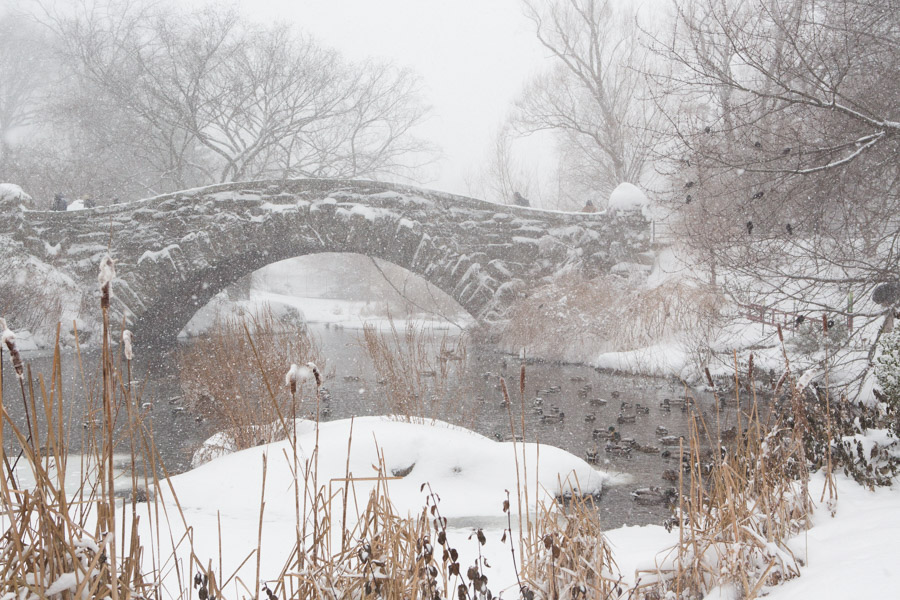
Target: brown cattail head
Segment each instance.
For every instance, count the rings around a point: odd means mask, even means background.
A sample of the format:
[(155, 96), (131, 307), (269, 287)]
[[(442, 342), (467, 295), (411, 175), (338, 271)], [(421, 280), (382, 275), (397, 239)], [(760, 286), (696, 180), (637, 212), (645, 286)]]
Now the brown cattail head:
[(111, 281), (116, 277), (115, 268), (115, 263), (108, 254), (101, 258), (98, 276), (98, 281), (101, 292), (101, 308), (106, 310), (109, 306), (110, 296), (110, 289)]
[(829, 329), (827, 314), (823, 313), (822, 315), (822, 319), (823, 333), (827, 334)]
[(711, 388), (715, 388), (715, 386), (709, 370), (707, 366), (703, 369), (708, 383)]
[(753, 378), (754, 362), (754, 356), (752, 352), (749, 357), (748, 366), (748, 379), (752, 382)]
[(5, 344), (9, 350), (15, 372), (20, 380), (24, 380), (24, 369), (22, 361), (15, 342), (15, 335), (8, 327), (5, 319), (0, 318), (0, 344)]
[(285, 383), (290, 389), (292, 396), (296, 393), (297, 386), (297, 382), (299, 375), (300, 368), (295, 364), (291, 364), (290, 368), (285, 376)]
[(520, 376), (519, 380), (520, 394), (523, 399), (525, 396), (526, 367), (523, 361), (520, 368)]
[(308, 362), (307, 365), (312, 371), (315, 378), (317, 388), (321, 386), (323, 382), (321, 374), (319, 370), (315, 364), (311, 362)]
[(774, 388), (774, 393), (777, 394), (779, 393), (783, 385), (787, 379), (789, 375), (789, 371), (786, 369), (777, 382)]
[(777, 331), (778, 337), (781, 343), (785, 342), (784, 341), (784, 339), (781, 327), (780, 325), (777, 325)]

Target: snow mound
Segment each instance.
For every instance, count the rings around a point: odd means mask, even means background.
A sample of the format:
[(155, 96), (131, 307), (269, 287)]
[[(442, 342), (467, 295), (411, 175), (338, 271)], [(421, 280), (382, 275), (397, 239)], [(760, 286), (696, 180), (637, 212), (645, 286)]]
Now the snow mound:
[[(446, 517), (503, 517), (502, 504), (508, 489), (513, 495), (516, 488), (516, 453), (521, 469), (527, 466), (530, 490), (541, 489), (546, 501), (579, 485), (582, 493), (599, 493), (610, 476), (595, 469), (581, 459), (561, 449), (542, 445), (538, 454), (537, 443), (517, 444), (495, 441), (468, 430), (440, 422), (412, 423), (385, 417), (361, 417), (319, 424), (318, 480), (342, 486), (348, 466), (354, 481), (356, 497), (366, 498), (376, 482), (365, 478), (376, 478), (379, 456), (383, 457), (388, 483), (390, 497), (400, 514), (421, 512), (427, 497), (420, 487), (427, 482), (441, 498), (440, 511)], [(266, 498), (266, 515), (292, 516), (294, 509), (293, 485), (291, 444), (284, 441), (229, 454), (221, 436), (210, 439), (209, 454), (221, 456), (193, 470), (173, 478), (172, 482), (182, 508), (222, 514), (239, 514), (260, 503), (262, 455), (268, 455)], [(313, 453), (316, 438), (314, 422), (297, 419), (300, 469)], [(352, 441), (348, 464), (348, 443), (352, 426)]]
[(625, 212), (639, 210), (643, 211), (651, 204), (645, 193), (634, 185), (626, 182), (618, 185), (609, 196), (608, 209), (612, 211), (621, 211)]
[(29, 208), (33, 206), (33, 201), (30, 195), (24, 192), (21, 187), (15, 184), (7, 183), (0, 183), (0, 205), (5, 204), (17, 204), (23, 208)]
[(80, 199), (75, 200), (68, 204), (67, 211), (76, 211), (85, 210), (84, 201)]

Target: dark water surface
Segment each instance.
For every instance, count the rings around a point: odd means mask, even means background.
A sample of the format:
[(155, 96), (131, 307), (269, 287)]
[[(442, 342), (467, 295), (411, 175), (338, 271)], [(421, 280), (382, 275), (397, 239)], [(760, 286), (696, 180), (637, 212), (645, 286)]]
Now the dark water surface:
[[(469, 346), (462, 381), (467, 401), (440, 416), (494, 439), (510, 439), (510, 408), (517, 430), (524, 414), (526, 440), (557, 446), (585, 459), (590, 451), (596, 452), (598, 469), (627, 474), (625, 482), (607, 487), (598, 504), (606, 527), (663, 522), (671, 513), (664, 505), (640, 505), (630, 496), (634, 489), (657, 486), (664, 488), (678, 484), (663, 479), (663, 471), (679, 469), (678, 446), (663, 446), (657, 427), (667, 428), (669, 436), (687, 435), (691, 411), (681, 411), (682, 398), (689, 394), (712, 427), (718, 417), (723, 431), (736, 423), (736, 408), (717, 408), (712, 394), (687, 389), (678, 381), (601, 372), (583, 365), (565, 365), (530, 361), (526, 366), (524, 411), (519, 391), (520, 361), (489, 347)], [(145, 357), (134, 366), (134, 387), (142, 389), (140, 402), (145, 406), (159, 453), (172, 474), (190, 469), (190, 455), (213, 431), (210, 424), (194, 416), (183, 406), (178, 378), (178, 364), (174, 358), (154, 357), (151, 366)], [(361, 343), (361, 330), (312, 327), (328, 360), (329, 377), (325, 385), (331, 398), (322, 405), (328, 412), (323, 421), (384, 413), (386, 388), (378, 383), (370, 360)], [(98, 352), (82, 354), (83, 375), (76, 355), (63, 355), (64, 403), (70, 448), (78, 452), (88, 423), (84, 415), (84, 389), (97, 389), (100, 380)], [(19, 387), (5, 353), (3, 403), (17, 422), (25, 422)], [(629, 453), (606, 449), (607, 440), (595, 438), (594, 431), (606, 432), (612, 425), (622, 438), (631, 438), (636, 445), (660, 451), (647, 454), (633, 447)], [(40, 390), (37, 373), (50, 374), (52, 356), (25, 356), (32, 369), (36, 390)], [(8, 453), (14, 455), (20, 449), (6, 427), (4, 441)], [(506, 379), (513, 406), (504, 406), (499, 377)], [(633, 422), (617, 422), (620, 414), (633, 418)], [(665, 449), (671, 452), (670, 459), (663, 456)], [(670, 410), (663, 409), (668, 398)], [(536, 407), (535, 398), (543, 399)]]

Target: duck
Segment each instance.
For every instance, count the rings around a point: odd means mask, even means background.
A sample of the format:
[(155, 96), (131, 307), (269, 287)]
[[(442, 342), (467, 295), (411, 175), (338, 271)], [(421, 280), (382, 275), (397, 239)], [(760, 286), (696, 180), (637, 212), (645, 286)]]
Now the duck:
[(553, 414), (547, 415), (541, 415), (541, 423), (562, 423), (564, 419), (564, 412), (559, 411)]
[(621, 438), (620, 433), (616, 431), (615, 426), (609, 426), (607, 430), (595, 429), (592, 432), (592, 436), (594, 440), (598, 440), (603, 439), (608, 440), (617, 441)]
[(677, 497), (677, 492), (672, 488), (662, 489), (656, 486), (651, 487), (640, 488), (631, 492), (631, 495), (635, 503), (646, 506), (659, 505), (670, 503)]
[(617, 418), (617, 423), (620, 424), (635, 423), (636, 419), (636, 415), (632, 414), (632, 415), (619, 414)]
[(599, 461), (599, 452), (596, 448), (592, 448), (587, 450), (585, 460), (590, 464), (597, 464)]
[(590, 399), (589, 404), (593, 406), (606, 406), (607, 404), (607, 400), (597, 397)]
[(670, 433), (666, 427), (659, 425), (661, 426), (657, 426), (655, 432), (656, 436), (661, 437), (666, 436)]
[(635, 408), (637, 414), (645, 414), (643, 415), (649, 414), (650, 410), (649, 407), (644, 406), (639, 403), (636, 403)]
[(668, 481), (675, 482), (679, 480), (679, 473), (674, 469), (665, 469), (662, 474), (662, 479)]
[(665, 412), (670, 412), (671, 410), (671, 400), (668, 398), (664, 398), (659, 404), (659, 408)]
[(596, 421), (596, 415), (593, 413), (587, 413), (589, 414), (585, 415), (584, 420), (587, 423), (591, 423)]
[(667, 435), (659, 438), (659, 443), (664, 446), (678, 446), (683, 437), (681, 436)]
[(621, 445), (610, 443), (612, 442), (607, 442), (605, 447), (605, 451), (610, 454), (617, 456), (630, 457), (631, 452), (631, 448), (627, 448)]
[(634, 448), (638, 451), (645, 454), (657, 454), (660, 452), (660, 448), (655, 446), (638, 444), (635, 444)]

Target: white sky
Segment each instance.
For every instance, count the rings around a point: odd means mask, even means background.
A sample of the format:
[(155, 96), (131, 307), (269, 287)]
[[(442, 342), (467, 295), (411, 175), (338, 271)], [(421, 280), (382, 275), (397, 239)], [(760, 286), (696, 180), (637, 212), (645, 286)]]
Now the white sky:
[(430, 179), (424, 183), (427, 187), (460, 194), (466, 194), (465, 178), (476, 171), (483, 162), (493, 136), (525, 82), (534, 74), (551, 65), (534, 36), (532, 24), (523, 16), (519, 0), (238, 0), (238, 6), (249, 16), (260, 21), (283, 21), (296, 23), (305, 31), (352, 59), (371, 57), (389, 60), (415, 70), (422, 79), (424, 100), (433, 108), (430, 117), (418, 134), (440, 147), (443, 153)]

